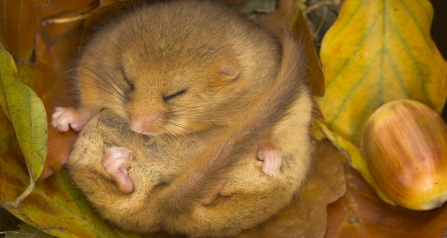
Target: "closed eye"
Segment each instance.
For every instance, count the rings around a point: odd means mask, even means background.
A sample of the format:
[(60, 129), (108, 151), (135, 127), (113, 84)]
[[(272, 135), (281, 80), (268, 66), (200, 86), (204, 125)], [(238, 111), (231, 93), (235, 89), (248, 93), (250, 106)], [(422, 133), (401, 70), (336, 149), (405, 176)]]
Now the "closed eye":
[(134, 85), (129, 79), (126, 75), (124, 70), (125, 69), (121, 68), (121, 71), (124, 79), (128, 85), (131, 91), (135, 90), (134, 89)]
[(174, 98), (182, 95), (186, 93), (186, 89), (179, 91), (173, 94), (167, 96), (163, 96), (164, 103), (165, 102), (166, 102), (173, 99)]

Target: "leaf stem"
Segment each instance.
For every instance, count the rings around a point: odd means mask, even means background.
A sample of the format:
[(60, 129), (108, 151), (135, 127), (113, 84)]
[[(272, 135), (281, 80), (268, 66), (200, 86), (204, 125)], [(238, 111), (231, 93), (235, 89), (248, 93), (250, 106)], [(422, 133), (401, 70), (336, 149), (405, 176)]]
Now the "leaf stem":
[(35, 185), (35, 181), (31, 178), (30, 179), (30, 184), (27, 188), (20, 196), (16, 198), (16, 200), (12, 203), (11, 204), (14, 208), (18, 208), (20, 204), (33, 190)]
[(57, 18), (50, 18), (43, 21), (42, 21), (41, 25), (46, 26), (52, 24), (62, 24), (69, 23), (86, 19), (90, 17), (92, 15), (89, 13), (85, 13), (87, 14), (83, 14), (74, 16)]

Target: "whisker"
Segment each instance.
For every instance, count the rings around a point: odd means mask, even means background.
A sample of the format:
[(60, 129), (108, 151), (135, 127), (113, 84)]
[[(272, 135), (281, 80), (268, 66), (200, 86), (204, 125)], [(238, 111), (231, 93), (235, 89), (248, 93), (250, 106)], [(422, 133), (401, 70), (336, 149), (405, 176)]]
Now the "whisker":
[[(83, 84), (90, 86), (92, 86), (98, 89), (105, 91), (114, 96), (119, 100), (124, 101), (125, 101), (125, 97), (114, 87), (106, 87), (110, 85), (103, 86), (104, 84), (104, 82), (98, 82), (97, 78), (91, 77), (89, 77), (92, 81), (97, 82), (96, 84), (92, 82), (87, 81), (83, 81)], [(99, 78), (104, 81), (108, 81), (104, 79), (93, 70), (90, 68), (86, 66), (84, 66), (85, 68), (93, 73)], [(89, 75), (85, 74), (83, 75), (87, 76)]]
[(173, 124), (168, 122), (165, 124), (170, 125), (175, 127), (169, 128), (178, 132), (176, 133), (172, 133), (179, 141), (178, 135), (180, 135), (184, 137), (188, 143), (194, 146), (195, 148), (196, 146), (196, 144), (191, 141), (189, 137), (188, 137), (183, 133), (182, 133), (178, 130), (176, 130), (175, 126), (180, 127), (181, 129), (181, 127), (175, 124)]
[(172, 138), (173, 134), (166, 128), (165, 129), (165, 133), (164, 133), (168, 138), (170, 141), (174, 141), (173, 136)]
[(178, 115), (179, 117), (180, 118), (186, 120), (193, 120), (203, 122), (221, 122), (232, 121), (236, 121), (236, 119), (232, 119), (224, 118), (226, 119), (218, 118), (208, 118), (192, 117), (186, 117), (182, 115)]
[[(97, 75), (100, 78), (105, 81), (110, 81), (116, 86), (120, 89), (122, 89), (123, 88), (122, 81), (117, 80), (117, 78), (106, 69), (103, 64), (101, 64), (98, 60), (98, 59), (88, 52), (87, 53), (87, 54), (91, 59), (97, 63), (97, 64), (108, 77), (104, 80), (105, 79)], [(116, 89), (116, 87), (112, 87), (113, 90), (117, 93), (122, 96), (123, 99), (125, 99), (125, 97), (121, 92)], [(96, 72), (92, 71), (92, 72), (96, 74)]]

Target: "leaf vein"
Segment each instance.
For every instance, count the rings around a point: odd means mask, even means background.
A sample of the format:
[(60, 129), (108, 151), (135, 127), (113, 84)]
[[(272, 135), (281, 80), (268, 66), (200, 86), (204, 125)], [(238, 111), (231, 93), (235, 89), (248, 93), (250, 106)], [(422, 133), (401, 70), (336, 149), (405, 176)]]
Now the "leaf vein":
[(433, 105), (433, 103), (431, 99), (427, 93), (427, 89), (425, 84), (424, 81), (424, 77), (418, 64), (418, 62), (414, 56), (410, 48), (407, 43), (403, 38), (401, 34), (400, 35), (398, 30), (399, 30), (396, 26), (391, 20), (390, 23), (396, 33), (396, 34), (404, 47), (406, 52), (413, 63), (414, 64), (414, 68), (416, 71), (422, 88), (421, 91), (424, 96), (425, 100), (431, 105)]
[(374, 63), (375, 59), (379, 56), (379, 52), (377, 52), (372, 59), (367, 67), (364, 71), (362, 75), (358, 80), (354, 86), (349, 92), (346, 96), (344, 101), (343, 102), (343, 103), (339, 108), (338, 112), (335, 114), (334, 119), (330, 122), (327, 123), (330, 129), (331, 127), (332, 129), (333, 124), (340, 118), (338, 117), (341, 112), (345, 110), (342, 110), (347, 106), (348, 102), (352, 102), (352, 100), (350, 99), (353, 93), (356, 92), (356, 88), (361, 85), (361, 82), (365, 79), (367, 74)]
[(353, 14), (352, 13), (349, 19), (346, 23), (346, 24), (341, 27), (335, 35), (331, 38), (329, 42), (327, 42), (327, 46), (326, 47), (330, 48), (330, 45), (335, 38), (337, 38), (338, 34), (340, 34), (343, 30), (345, 27), (350, 25), (349, 22), (351, 22), (353, 18), (361, 7), (362, 7), (365, 1), (362, 1), (355, 10)]
[[(379, 18), (378, 16), (374, 21), (372, 25), (366, 33), (358, 45), (358, 46), (355, 50), (351, 55), (356, 55), (360, 50), (366, 41), (369, 37)], [(329, 91), (329, 89), (332, 84), (338, 77), (346, 68), (351, 62), (354, 58), (355, 57), (350, 57), (346, 63), (341, 67), (337, 73), (333, 78), (333, 80), (328, 80), (328, 82), (326, 86), (326, 90)]]
[[(431, 53), (434, 53), (433, 44), (431, 44), (431, 40), (428, 38), (429, 34), (429, 32), (425, 31), (424, 30), (420, 24), (419, 20), (418, 22), (414, 14), (405, 3), (401, 0), (398, 1), (402, 4), (402, 5), (406, 11), (413, 21), (414, 25), (417, 26), (418, 30), (419, 30), (419, 34), (416, 35), (422, 35), (424, 40), (426, 43), (426, 44), (431, 51)], [(426, 28), (429, 29), (429, 27)], [(400, 35), (399, 33), (398, 35)]]

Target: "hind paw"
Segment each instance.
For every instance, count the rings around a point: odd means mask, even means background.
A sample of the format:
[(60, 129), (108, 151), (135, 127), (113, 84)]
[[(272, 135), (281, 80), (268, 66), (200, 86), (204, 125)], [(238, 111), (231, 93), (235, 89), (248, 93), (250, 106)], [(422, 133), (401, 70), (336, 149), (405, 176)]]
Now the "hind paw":
[(279, 149), (271, 142), (264, 142), (258, 145), (257, 158), (265, 163), (263, 163), (262, 171), (266, 174), (273, 177), (277, 175), (279, 171), (281, 164), (281, 153)]
[(134, 184), (131, 178), (129, 177), (127, 169), (130, 165), (132, 160), (132, 153), (129, 149), (122, 147), (112, 147), (107, 150), (102, 159), (102, 164), (105, 169), (113, 178), (118, 186), (120, 191), (124, 193), (132, 193), (134, 190)]

